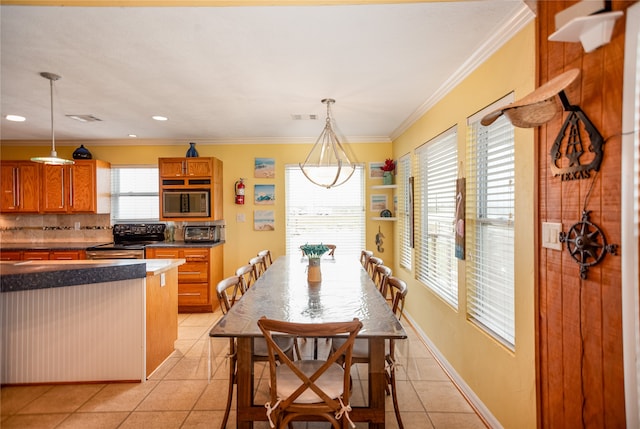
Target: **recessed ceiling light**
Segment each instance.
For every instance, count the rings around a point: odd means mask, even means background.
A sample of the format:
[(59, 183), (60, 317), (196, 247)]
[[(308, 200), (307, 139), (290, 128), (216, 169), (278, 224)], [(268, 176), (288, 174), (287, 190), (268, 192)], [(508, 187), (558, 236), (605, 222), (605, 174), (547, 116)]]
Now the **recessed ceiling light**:
[(17, 122), (22, 122), (26, 120), (26, 118), (22, 116), (9, 114), (4, 117), (7, 119), (7, 120)]
[(135, 138), (138, 136), (135, 134), (128, 134), (128, 137)]
[(156, 115), (151, 117), (154, 118), (152, 119), (159, 121), (167, 121), (168, 119), (169, 118), (162, 116)]
[(70, 115), (65, 115), (69, 118), (82, 122), (91, 122), (102, 121), (102, 120), (90, 114), (74, 114)]

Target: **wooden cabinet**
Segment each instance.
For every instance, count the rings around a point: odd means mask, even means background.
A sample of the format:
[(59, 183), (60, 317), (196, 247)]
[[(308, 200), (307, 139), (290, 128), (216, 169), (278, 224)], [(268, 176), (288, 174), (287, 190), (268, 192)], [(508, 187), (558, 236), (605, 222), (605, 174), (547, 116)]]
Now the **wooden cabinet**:
[(50, 258), (50, 252), (47, 250), (37, 251), (33, 250), (35, 251), (23, 251), (22, 254), (22, 260), (49, 260)]
[(74, 165), (43, 165), (42, 172), (42, 212), (47, 213), (110, 213), (110, 164), (104, 161), (92, 160), (76, 160)]
[(20, 251), (0, 251), (0, 261), (17, 261), (21, 260), (22, 256), (22, 252)]
[(0, 164), (0, 185), (2, 194), (0, 197), (0, 212), (5, 213), (38, 213), (40, 208), (39, 200), (40, 182), (40, 169), (41, 165), (30, 161), (7, 161)]
[(85, 251), (81, 250), (59, 250), (55, 251), (51, 251), (49, 255), (49, 260), (75, 260), (86, 259)]
[(87, 258), (84, 250), (16, 250), (8, 251), (4, 250), (0, 252), (0, 260), (5, 261), (34, 260), (82, 260)]
[[(158, 158), (159, 174), (160, 204), (160, 221), (207, 221), (223, 219), (223, 164), (219, 159), (211, 157), (196, 158)], [(163, 216), (164, 192), (188, 191), (198, 191), (207, 191), (209, 195), (209, 217), (195, 217), (188, 216), (184, 217)]]
[(153, 247), (146, 248), (146, 257), (150, 259), (186, 259), (185, 264), (178, 266), (178, 312), (212, 312), (218, 307), (218, 303), (215, 288), (218, 282), (222, 280), (223, 266), (223, 256), (222, 245), (209, 248), (195, 247), (173, 247), (169, 248)]

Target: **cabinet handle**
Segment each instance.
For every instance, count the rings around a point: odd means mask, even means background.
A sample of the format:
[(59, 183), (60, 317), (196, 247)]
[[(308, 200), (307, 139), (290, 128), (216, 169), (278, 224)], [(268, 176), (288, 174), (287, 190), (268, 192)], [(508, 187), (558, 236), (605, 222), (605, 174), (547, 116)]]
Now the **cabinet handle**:
[(156, 253), (155, 259), (162, 259), (164, 258), (171, 259), (175, 258), (174, 254), (166, 254)]
[(202, 294), (198, 293), (180, 293), (177, 295), (182, 296), (199, 296)]
[(14, 207), (19, 207), (20, 202), (19, 195), (19, 170), (17, 167), (13, 169), (13, 203)]
[(70, 207), (73, 207), (74, 205), (74, 201), (73, 176), (73, 171), (71, 168), (69, 171), (69, 177), (70, 185), (69, 183), (70, 195)]
[(198, 271), (181, 271), (183, 272), (179, 272), (179, 274), (188, 275), (199, 275), (202, 273)]

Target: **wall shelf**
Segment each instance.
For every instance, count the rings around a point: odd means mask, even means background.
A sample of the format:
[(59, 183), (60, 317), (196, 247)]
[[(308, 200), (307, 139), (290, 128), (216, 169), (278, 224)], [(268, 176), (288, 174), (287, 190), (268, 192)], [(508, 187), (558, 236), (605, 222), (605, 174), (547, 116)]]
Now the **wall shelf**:
[(397, 184), (393, 184), (391, 185), (377, 185), (371, 186), (371, 189), (395, 189), (397, 188)]
[(398, 219), (395, 217), (372, 217), (371, 220), (382, 221), (395, 221)]

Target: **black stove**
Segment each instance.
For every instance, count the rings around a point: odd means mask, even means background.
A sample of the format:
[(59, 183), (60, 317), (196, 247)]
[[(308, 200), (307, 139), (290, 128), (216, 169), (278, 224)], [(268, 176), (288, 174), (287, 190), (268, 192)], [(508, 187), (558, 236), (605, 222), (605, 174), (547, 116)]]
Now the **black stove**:
[(113, 228), (113, 242), (88, 248), (86, 252), (88, 259), (135, 259), (144, 258), (144, 250), (147, 245), (164, 241), (166, 225), (159, 223), (141, 223), (137, 224), (115, 224)]

